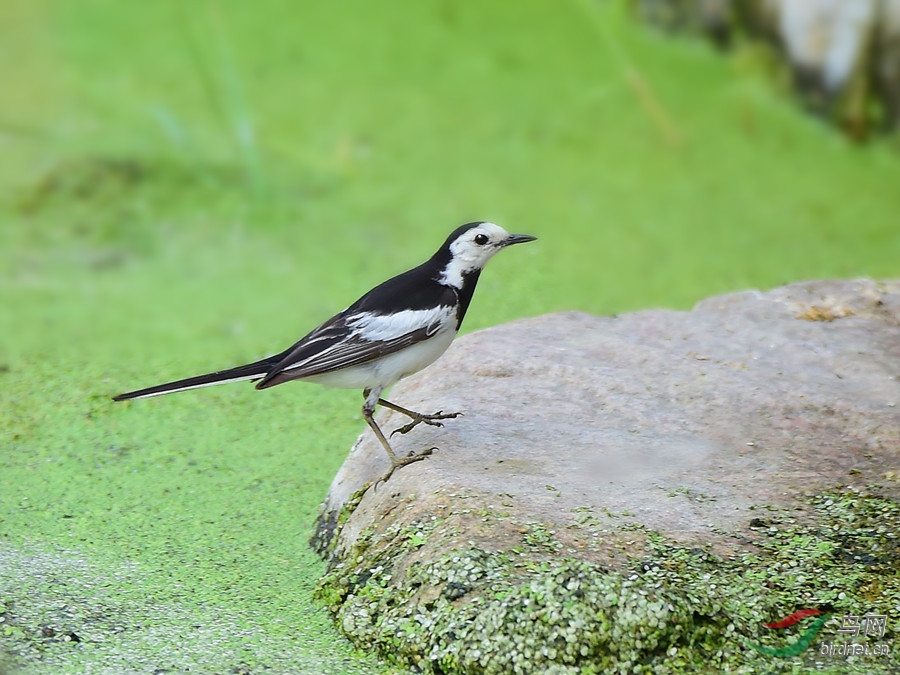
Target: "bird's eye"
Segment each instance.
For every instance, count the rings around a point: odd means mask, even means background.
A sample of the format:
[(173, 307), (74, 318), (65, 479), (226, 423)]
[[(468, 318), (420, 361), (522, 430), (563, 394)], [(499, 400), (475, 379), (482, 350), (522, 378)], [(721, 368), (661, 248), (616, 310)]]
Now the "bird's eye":
[(479, 245), (485, 245), (489, 239), (487, 235), (483, 234), (479, 234), (474, 237), (474, 242)]

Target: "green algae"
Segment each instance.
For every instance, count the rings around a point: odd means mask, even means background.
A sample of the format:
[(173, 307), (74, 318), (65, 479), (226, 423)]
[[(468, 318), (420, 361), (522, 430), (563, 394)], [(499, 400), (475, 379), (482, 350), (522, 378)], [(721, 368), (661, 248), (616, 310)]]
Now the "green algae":
[[(648, 547), (617, 572), (574, 557), (547, 556), (560, 548), (547, 545), (546, 530), (531, 524), (523, 532), (523, 547), (498, 552), (469, 547), (447, 552), (433, 560), (408, 560), (418, 540), (409, 538), (410, 527), (428, 539), (447, 526), (445, 521), (424, 519), (364, 535), (357, 546), (320, 581), (317, 597), (330, 608), (341, 631), (358, 646), (378, 651), (385, 659), (429, 673), (648, 673), (886, 673), (897, 670), (900, 654), (866, 658), (822, 656), (820, 645), (844, 639), (836, 633), (842, 615), (871, 613), (889, 616), (886, 633), (879, 641), (890, 646), (900, 631), (891, 621), (900, 608), (900, 559), (897, 534), (900, 530), (900, 503), (881, 496), (849, 490), (805, 498), (806, 518), (767, 509), (767, 520), (754, 519), (747, 533), (740, 535), (745, 552), (723, 557), (701, 547), (680, 547), (647, 530)], [(755, 651), (748, 642), (779, 647), (796, 639), (800, 628), (777, 633), (761, 626), (806, 606), (835, 612), (810, 648), (793, 659), (778, 659)], [(538, 546), (534, 545), (534, 531), (542, 532)]]

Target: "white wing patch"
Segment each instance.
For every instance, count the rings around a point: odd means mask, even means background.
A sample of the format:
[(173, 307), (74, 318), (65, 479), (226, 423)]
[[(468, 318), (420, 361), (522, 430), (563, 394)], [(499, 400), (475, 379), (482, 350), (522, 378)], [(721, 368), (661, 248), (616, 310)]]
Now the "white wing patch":
[[(310, 370), (323, 373), (330, 369), (339, 369), (385, 356), (401, 348), (407, 348), (417, 342), (426, 341), (447, 327), (451, 327), (454, 335), (456, 325), (455, 306), (441, 306), (426, 310), (406, 310), (390, 315), (364, 312), (345, 319), (346, 335), (322, 350), (283, 367), (283, 371)], [(336, 336), (324, 334), (320, 337), (313, 337), (305, 345), (312, 344), (317, 340), (334, 340)]]
[(442, 305), (431, 309), (421, 310), (404, 310), (390, 315), (367, 313), (363, 313), (348, 321), (348, 326), (352, 329), (355, 336), (371, 342), (379, 342), (391, 340), (401, 337), (415, 331), (425, 329), (428, 336), (432, 335), (450, 320), (455, 320), (454, 315), (456, 308), (451, 306)]

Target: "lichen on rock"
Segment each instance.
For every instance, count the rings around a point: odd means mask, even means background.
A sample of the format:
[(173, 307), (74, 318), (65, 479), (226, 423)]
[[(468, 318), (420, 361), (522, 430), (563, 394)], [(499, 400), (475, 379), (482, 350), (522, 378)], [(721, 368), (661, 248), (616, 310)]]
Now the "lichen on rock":
[[(351, 562), (335, 563), (320, 583), (317, 594), (335, 615), (337, 625), (356, 645), (376, 650), (390, 661), (428, 673), (607, 673), (760, 672), (764, 667), (780, 673), (778, 661), (753, 650), (747, 643), (782, 644), (797, 636), (795, 632), (782, 636), (761, 626), (801, 607), (823, 607), (836, 614), (816, 644), (835, 639), (840, 615), (879, 614), (896, 617), (900, 604), (900, 505), (894, 500), (851, 490), (807, 497), (803, 503), (809, 510), (801, 522), (789, 512), (760, 510), (764, 517), (755, 519), (744, 535), (755, 551), (722, 558), (700, 547), (676, 546), (653, 532), (621, 572), (573, 557), (556, 557), (525, 550), (490, 551), (477, 546), (452, 550), (435, 559), (407, 561), (421, 543), (410, 532), (432, 539), (446, 523), (428, 520), (366, 536), (365, 551)], [(892, 673), (900, 664), (898, 657), (861, 659), (853, 663), (824, 658), (811, 647), (783, 672)], [(900, 626), (889, 623), (882, 641), (891, 644), (900, 633)]]

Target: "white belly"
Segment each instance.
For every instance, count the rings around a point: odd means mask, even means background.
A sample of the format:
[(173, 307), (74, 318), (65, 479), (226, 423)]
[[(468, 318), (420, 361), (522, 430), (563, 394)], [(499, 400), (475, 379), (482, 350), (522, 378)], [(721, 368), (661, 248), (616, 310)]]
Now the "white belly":
[(363, 364), (308, 377), (300, 380), (318, 383), (327, 387), (361, 389), (379, 387), (388, 388), (402, 378), (412, 374), (428, 366), (444, 353), (456, 336), (455, 326), (451, 326), (437, 333), (429, 339), (378, 359)]

